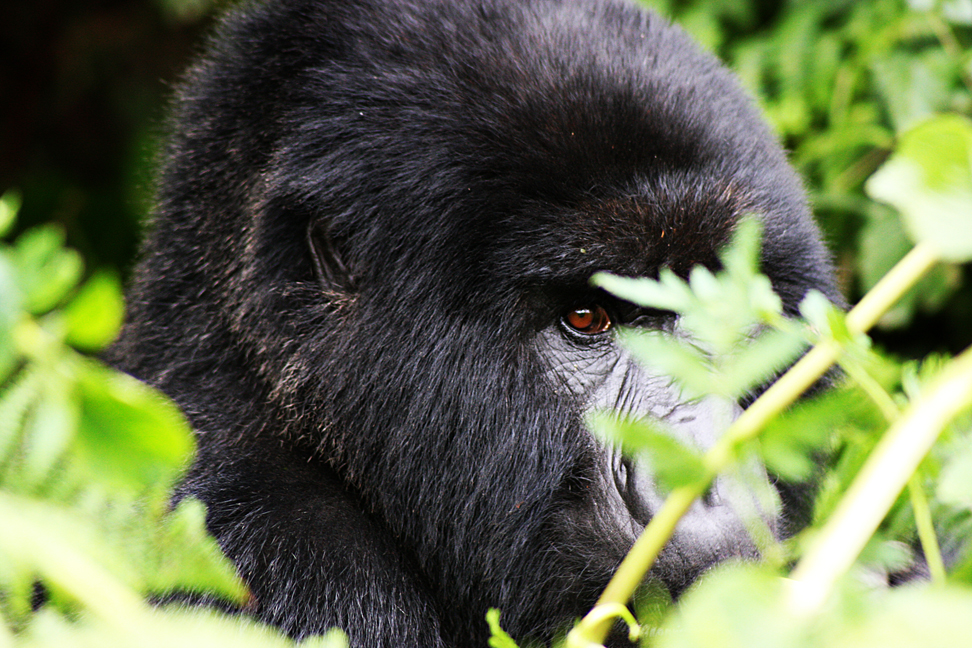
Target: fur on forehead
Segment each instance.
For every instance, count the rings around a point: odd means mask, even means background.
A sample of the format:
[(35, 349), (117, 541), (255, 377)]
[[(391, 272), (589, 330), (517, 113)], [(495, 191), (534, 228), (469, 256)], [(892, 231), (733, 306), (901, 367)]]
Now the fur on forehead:
[(702, 182), (695, 178), (683, 178), (662, 183), (644, 182), (639, 191), (601, 199), (591, 198), (570, 209), (559, 211), (522, 228), (511, 237), (503, 249), (511, 265), (518, 265), (522, 277), (523, 268), (534, 268), (537, 273), (536, 281), (562, 284), (585, 283), (593, 272), (606, 271), (629, 276), (656, 276), (659, 269), (665, 267), (685, 276), (693, 265), (718, 266), (718, 252), (728, 242), (739, 219), (753, 209), (748, 193), (729, 181)]

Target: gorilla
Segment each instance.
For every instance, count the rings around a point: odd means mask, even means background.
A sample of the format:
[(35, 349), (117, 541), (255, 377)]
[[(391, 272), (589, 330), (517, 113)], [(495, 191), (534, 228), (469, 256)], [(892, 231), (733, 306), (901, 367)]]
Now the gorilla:
[[(635, 308), (590, 286), (593, 272), (652, 277), (664, 266), (684, 275), (695, 263), (717, 268), (719, 252), (743, 214), (757, 213), (763, 228), (761, 264), (790, 313), (810, 288), (839, 301), (830, 265), (798, 179), (749, 98), (725, 69), (670, 23), (623, 0), (274, 0), (244, 3), (223, 20), (204, 55), (180, 85), (158, 185), (156, 209), (129, 292), (126, 324), (109, 357), (114, 364), (174, 398), (198, 434), (198, 453), (175, 498), (196, 496), (208, 506), (207, 525), (253, 592), (246, 612), (299, 638), (339, 626), (355, 647), (485, 647), (487, 608), (500, 608), (505, 629), (517, 639), (544, 642), (590, 608), (660, 500), (645, 467), (599, 442), (585, 426), (585, 412), (603, 406), (665, 419), (675, 435), (704, 448), (714, 435), (710, 405), (682, 398), (670, 380), (635, 365), (614, 337), (619, 326), (678, 330), (674, 314)], [(648, 578), (676, 595), (718, 560), (758, 554), (739, 516), (717, 495), (695, 505)], [(782, 534), (792, 518), (785, 505), (770, 522)]]

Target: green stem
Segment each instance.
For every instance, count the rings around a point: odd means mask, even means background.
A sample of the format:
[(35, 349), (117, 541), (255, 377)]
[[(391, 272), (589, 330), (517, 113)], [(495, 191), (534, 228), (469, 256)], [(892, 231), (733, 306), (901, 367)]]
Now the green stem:
[(919, 243), (886, 274), (861, 300), (847, 315), (846, 324), (851, 333), (863, 333), (870, 329), (909, 289), (936, 264), (939, 258), (929, 244)]
[(937, 538), (927, 497), (924, 489), (919, 478), (919, 472), (915, 472), (908, 483), (909, 495), (923, 552), (928, 565), (933, 583), (944, 586), (947, 577), (943, 559)]
[[(616, 603), (626, 604), (654, 563), (661, 550), (671, 537), (678, 522), (691, 506), (693, 501), (706, 490), (714, 477), (734, 460), (738, 447), (757, 436), (769, 421), (777, 416), (825, 373), (839, 357), (841, 346), (833, 338), (821, 342), (810, 350), (748, 408), (735, 421), (703, 458), (707, 473), (699, 482), (674, 490), (640, 536), (622, 562), (595, 605), (600, 606)], [(915, 247), (885, 275), (846, 317), (847, 329), (853, 334), (865, 333), (909, 289), (936, 263), (937, 257), (930, 247), (921, 243)], [(587, 623), (578, 638), (594, 645), (602, 645), (614, 621), (609, 618)]]
[(892, 397), (869, 373), (858, 366), (856, 362), (841, 362), (841, 367), (850, 377), (867, 395), (878, 408), (889, 425), (894, 423), (900, 415), (900, 410)]
[[(913, 510), (919, 539), (934, 582), (941, 584), (945, 583), (946, 573), (927, 498), (917, 472), (912, 475), (908, 483), (909, 495)], [(900, 416), (900, 411), (892, 398), (880, 385), (876, 380), (854, 362), (842, 363), (842, 366), (856, 383), (860, 385), (881, 410), (883, 415), (889, 424), (894, 424)]]
[(795, 610), (810, 614), (819, 609), (839, 577), (849, 569), (945, 426), (972, 403), (972, 347), (957, 357), (945, 370), (925, 396), (912, 405), (887, 432), (870, 456), (813, 545), (797, 566), (792, 575), (791, 604)]

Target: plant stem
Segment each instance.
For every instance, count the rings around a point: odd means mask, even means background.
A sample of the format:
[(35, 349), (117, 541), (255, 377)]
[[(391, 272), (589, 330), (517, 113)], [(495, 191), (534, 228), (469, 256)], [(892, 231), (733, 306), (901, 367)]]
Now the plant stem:
[(809, 614), (817, 610), (825, 600), (837, 579), (849, 569), (945, 426), (972, 403), (972, 347), (957, 357), (943, 372), (926, 395), (913, 404), (888, 431), (872, 453), (810, 550), (798, 564), (792, 575), (794, 582), (790, 601), (795, 610)]
[[(946, 573), (929, 506), (918, 472), (914, 472), (908, 483), (909, 496), (912, 506), (919, 538), (933, 581), (939, 584), (945, 584)], [(863, 389), (881, 410), (883, 415), (889, 424), (894, 424), (900, 416), (900, 411), (891, 396), (862, 368), (854, 362), (842, 362), (841, 366), (859, 386)]]
[(923, 552), (927, 562), (933, 583), (940, 585), (945, 585), (947, 576), (940, 548), (935, 531), (932, 517), (927, 497), (919, 476), (920, 472), (914, 472), (908, 483), (909, 495), (914, 513), (919, 538)]
[[(737, 447), (757, 436), (769, 421), (778, 415), (824, 374), (839, 357), (841, 346), (834, 338), (822, 341), (810, 350), (748, 408), (735, 421), (703, 458), (707, 473), (697, 483), (675, 489), (669, 496), (625, 557), (595, 606), (615, 603), (626, 604), (654, 563), (661, 550), (671, 537), (678, 522), (692, 504), (708, 487), (714, 477), (734, 460)], [(846, 316), (846, 324), (850, 334), (862, 334), (875, 324), (882, 315), (936, 263), (937, 257), (929, 246), (919, 243), (885, 275)], [(575, 639), (595, 645), (603, 644), (614, 620), (609, 618), (596, 623), (587, 623)]]
[(861, 300), (847, 315), (846, 324), (851, 333), (863, 333), (870, 329), (904, 294), (938, 261), (939, 257), (928, 244), (919, 243), (886, 274)]

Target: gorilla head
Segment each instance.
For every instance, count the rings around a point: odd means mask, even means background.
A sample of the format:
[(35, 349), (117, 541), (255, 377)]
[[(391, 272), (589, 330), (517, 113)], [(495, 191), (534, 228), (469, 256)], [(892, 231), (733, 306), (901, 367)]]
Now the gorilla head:
[[(657, 504), (650, 478), (597, 443), (582, 421), (589, 406), (608, 405), (669, 418), (674, 430), (704, 447), (713, 436), (703, 404), (679, 403), (668, 381), (635, 368), (613, 339), (615, 326), (677, 327), (671, 315), (638, 311), (589, 287), (594, 271), (649, 277), (665, 266), (683, 274), (696, 263), (712, 265), (742, 213), (759, 213), (764, 226), (763, 269), (791, 311), (810, 287), (836, 298), (831, 271), (797, 179), (750, 102), (725, 70), (668, 23), (618, 0), (280, 0), (246, 5), (228, 18), (180, 90), (159, 187), (157, 209), (129, 297), (128, 321), (111, 354), (115, 364), (172, 395), (188, 415), (199, 436), (199, 454), (180, 491), (207, 503), (209, 526), (254, 592), (250, 612), (298, 637), (339, 625), (357, 646), (485, 646), (485, 609), (497, 606), (511, 635), (544, 639), (590, 607)], [(652, 574), (675, 594), (719, 558), (755, 553), (736, 516), (716, 499), (696, 506)]]

